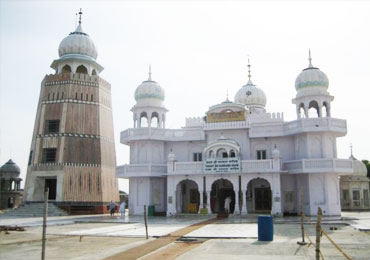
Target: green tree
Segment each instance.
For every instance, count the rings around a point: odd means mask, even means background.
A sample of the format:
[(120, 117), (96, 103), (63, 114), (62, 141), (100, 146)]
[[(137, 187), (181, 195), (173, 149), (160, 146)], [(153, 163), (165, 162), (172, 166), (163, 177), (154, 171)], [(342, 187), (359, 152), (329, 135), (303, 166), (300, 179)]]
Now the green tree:
[(370, 178), (370, 162), (367, 160), (362, 160), (362, 161), (365, 165), (367, 169), (367, 177)]

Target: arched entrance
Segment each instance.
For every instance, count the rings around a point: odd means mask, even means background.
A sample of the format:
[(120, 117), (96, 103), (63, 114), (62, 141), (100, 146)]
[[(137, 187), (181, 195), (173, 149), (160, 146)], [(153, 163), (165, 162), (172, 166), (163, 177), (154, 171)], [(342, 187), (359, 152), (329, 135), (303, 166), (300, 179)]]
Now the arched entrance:
[(253, 213), (269, 213), (271, 212), (272, 200), (272, 194), (270, 185), (268, 181), (264, 179), (260, 178), (257, 178), (250, 181), (247, 186), (246, 201), (247, 211)]
[(200, 197), (197, 183), (195, 181), (189, 180), (183, 180), (177, 184), (176, 191), (176, 197), (177, 213), (198, 213), (200, 201)]
[(229, 180), (225, 179), (220, 179), (216, 181), (212, 184), (212, 188), (210, 196), (211, 209), (212, 213), (215, 213), (224, 212), (224, 203), (226, 198), (230, 196), (231, 197), (230, 210), (230, 214), (234, 213), (235, 205), (235, 193), (233, 187), (233, 185)]

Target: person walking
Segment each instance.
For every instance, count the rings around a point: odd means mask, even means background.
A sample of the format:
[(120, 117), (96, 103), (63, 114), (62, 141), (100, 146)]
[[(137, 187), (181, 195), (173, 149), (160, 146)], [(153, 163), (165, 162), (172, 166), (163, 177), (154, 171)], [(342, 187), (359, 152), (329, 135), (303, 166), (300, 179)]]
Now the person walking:
[(114, 214), (116, 210), (116, 205), (111, 199), (111, 202), (109, 204), (109, 211), (111, 216), (114, 216)]
[(230, 207), (231, 199), (229, 195), (225, 200), (224, 204), (224, 208), (226, 213), (229, 214), (230, 210)]
[(120, 212), (122, 218), (125, 214), (125, 208), (126, 204), (125, 201), (121, 201), (123, 202), (120, 204)]

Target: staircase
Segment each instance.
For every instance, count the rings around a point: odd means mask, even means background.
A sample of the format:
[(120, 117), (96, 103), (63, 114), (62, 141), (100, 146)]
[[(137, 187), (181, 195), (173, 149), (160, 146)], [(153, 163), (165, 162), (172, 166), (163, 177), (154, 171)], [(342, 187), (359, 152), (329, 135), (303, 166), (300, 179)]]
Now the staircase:
[[(21, 206), (18, 208), (9, 211), (1, 215), (7, 216), (26, 217), (42, 217), (43, 215), (43, 211), (44, 203), (30, 203)], [(54, 204), (49, 202), (48, 205), (48, 216), (65, 216), (69, 215), (67, 212), (54, 205)]]

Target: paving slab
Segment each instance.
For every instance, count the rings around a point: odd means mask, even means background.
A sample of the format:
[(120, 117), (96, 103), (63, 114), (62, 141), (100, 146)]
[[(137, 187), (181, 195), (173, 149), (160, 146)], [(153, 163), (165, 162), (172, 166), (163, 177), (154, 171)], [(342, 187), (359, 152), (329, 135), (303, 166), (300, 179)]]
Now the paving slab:
[(210, 224), (192, 232), (186, 235), (185, 237), (208, 238), (258, 238), (258, 228), (257, 224), (247, 223), (249, 224)]

